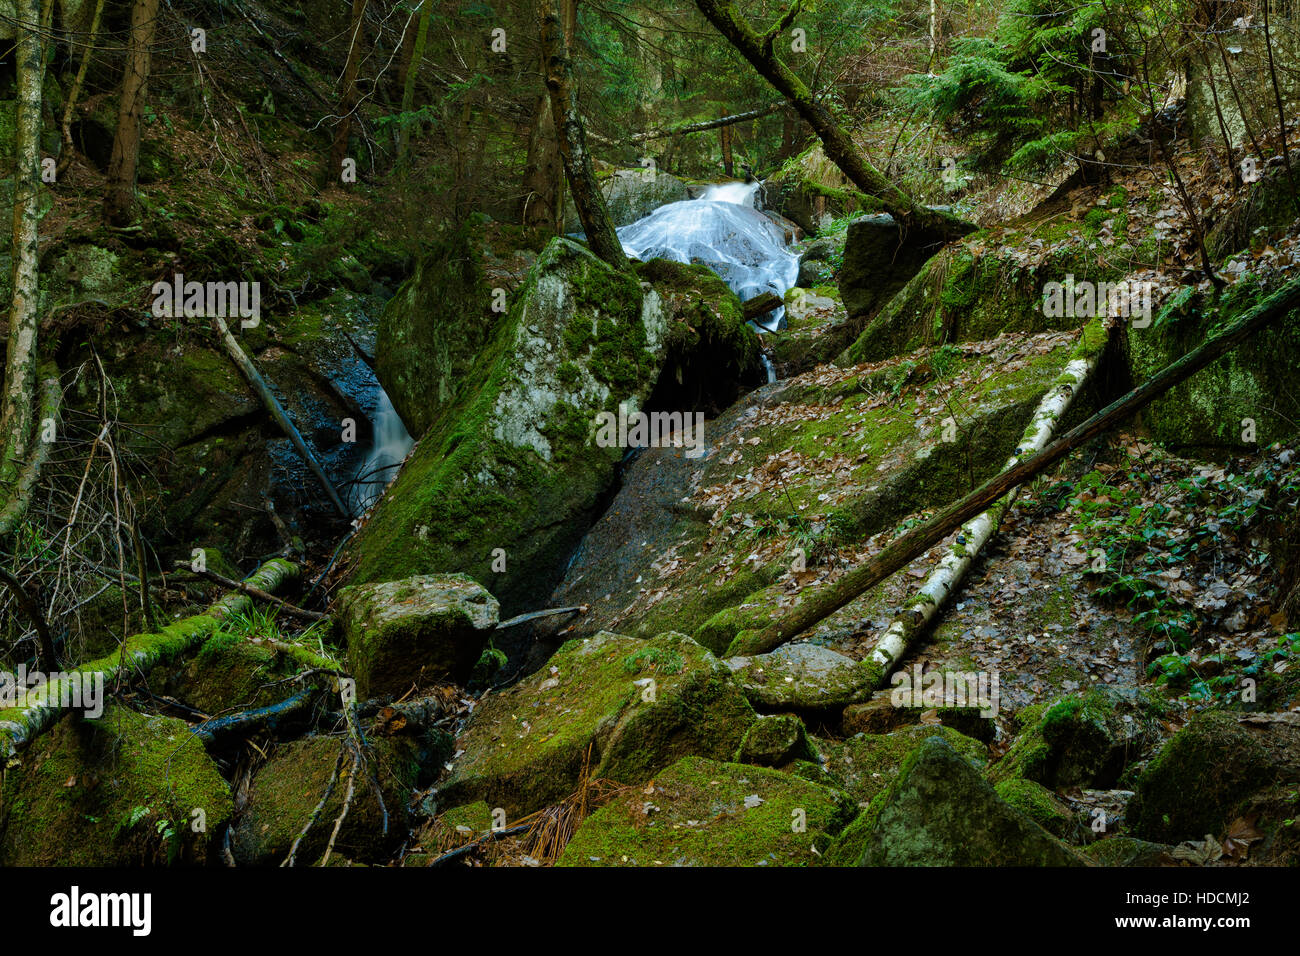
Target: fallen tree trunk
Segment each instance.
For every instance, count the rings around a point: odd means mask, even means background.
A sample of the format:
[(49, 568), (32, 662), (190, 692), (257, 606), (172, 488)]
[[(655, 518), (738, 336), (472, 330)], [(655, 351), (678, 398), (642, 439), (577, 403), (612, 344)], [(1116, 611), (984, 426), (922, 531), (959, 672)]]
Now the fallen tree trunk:
[(790, 28), (800, 9), (800, 0), (796, 0), (769, 30), (760, 36), (737, 12), (735, 5), (724, 0), (696, 0), (697, 8), (776, 90), (788, 99), (794, 108), (819, 136), (826, 155), (859, 190), (878, 199), (904, 230), (916, 229), (946, 241), (974, 232), (976, 226), (946, 213), (919, 205), (864, 159), (848, 134), (825, 105), (817, 100), (800, 78), (775, 54), (775, 41)]
[(782, 305), (784, 299), (771, 292), (764, 292), (743, 302), (742, 307), (743, 318), (747, 321), (751, 320)]
[[(877, 685), (886, 686), (892, 669), (905, 653), (914, 635), (927, 625), (957, 588), (985, 545), (996, 533), (1004, 515), (1016, 498), (1017, 487), (1004, 495), (990, 508), (964, 524), (958, 538), (902, 612), (894, 619), (875, 645), (871, 657), (882, 669)], [(1026, 454), (1040, 452), (1047, 444), (1075, 398), (1094, 373), (1113, 329), (1099, 330), (1100, 343), (1089, 342), (1093, 329), (1085, 329), (1073, 356), (1041, 401), (1015, 453), (1003, 468), (1013, 468)]]
[[(145, 673), (158, 663), (184, 653), (207, 638), (229, 617), (246, 611), (252, 607), (252, 599), (244, 593), (231, 593), (216, 601), (206, 613), (177, 621), (155, 633), (139, 634), (127, 638), (116, 651), (105, 657), (79, 665), (69, 672), (49, 675), (37, 700), (0, 711), (0, 758), (7, 759), (53, 724), (76, 703), (86, 703), (81, 686), (93, 675), (101, 675), (105, 688), (112, 678), (132, 672)], [(272, 559), (248, 578), (246, 583), (264, 590), (274, 590), (296, 579), (300, 573), (297, 566), (283, 559)]]
[(327, 620), (328, 615), (324, 613), (305, 609), (294, 605), (265, 591), (245, 583), (233, 580), (208, 569), (195, 571), (189, 562), (179, 561), (174, 564), (180, 570), (188, 570), (230, 589), (235, 590), (279, 607), (290, 615), (313, 621)]
[(776, 112), (785, 106), (785, 102), (778, 102), (758, 109), (722, 117), (712, 120), (687, 124), (664, 130), (639, 133), (629, 138), (633, 142), (639, 142), (706, 131), (764, 117)]
[(1009, 491), (1053, 465), (1071, 451), (1129, 417), (1162, 394), (1232, 350), (1245, 339), (1300, 306), (1300, 279), (1292, 280), (1218, 334), (1170, 365), (1036, 454), (994, 477), (926, 522), (901, 536), (878, 554), (828, 588), (810, 596), (785, 615), (759, 632), (741, 631), (727, 651), (727, 656), (767, 653), (821, 621), (946, 538), (954, 529), (987, 509)]
[(280, 702), (269, 706), (210, 719), (191, 728), (191, 733), (198, 737), (207, 748), (222, 748), (232, 740), (241, 740), (256, 732), (284, 730), (286, 725), (305, 726), (310, 720), (301, 720), (309, 711), (320, 690), (315, 687), (309, 687)]
[(224, 348), (291, 442), (308, 467), (321, 483), (331, 501), (342, 516), (348, 518), (350, 514), (318, 461), (307, 446), (301, 435), (278, 400), (271, 391), (265, 380), (229, 330), (224, 320), (218, 317), (214, 321)]

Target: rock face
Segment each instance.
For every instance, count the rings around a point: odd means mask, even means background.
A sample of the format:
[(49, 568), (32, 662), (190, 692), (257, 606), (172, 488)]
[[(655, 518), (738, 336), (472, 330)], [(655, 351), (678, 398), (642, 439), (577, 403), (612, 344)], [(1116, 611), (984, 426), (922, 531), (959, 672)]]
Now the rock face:
[[(612, 223), (616, 228), (630, 224), (648, 215), (660, 206), (691, 198), (686, 182), (655, 168), (648, 167), (641, 169), (617, 169), (601, 179), (600, 185)], [(571, 199), (566, 199), (565, 228), (569, 233), (582, 231), (582, 225)]]
[(725, 661), (740, 682), (748, 699), (756, 706), (768, 709), (788, 709), (803, 710), (838, 708), (867, 699), (874, 691), (881, 669), (872, 662), (860, 662), (819, 645), (799, 643), (783, 645), (770, 653), (729, 658)]
[(423, 437), (389, 491), (345, 552), (356, 583), (392, 580), (420, 573), (463, 571), (490, 587), (508, 613), (541, 606), (608, 487), (623, 449), (598, 447), (595, 438), (597, 412), (617, 412), (621, 402), (634, 412), (653, 388), (666, 351), (667, 320), (655, 292), (644, 295), (632, 275), (619, 274), (574, 242), (557, 238), (547, 247), (465, 383), (463, 394), (473, 396), (455, 415), (444, 415)]
[(414, 274), (388, 302), (379, 321), (376, 342), (376, 371), (409, 433), (418, 438), (446, 411), (472, 398), (473, 367), (481, 350), (490, 342), (506, 311), (503, 296), (494, 296), (494, 286), (487, 273), (489, 246), (482, 218), (472, 218), (419, 261)]
[[(668, 628), (687, 633), (722, 656), (742, 632), (764, 628), (773, 613), (801, 599), (800, 591), (821, 586), (831, 572), (817, 557), (852, 543), (853, 548), (924, 508), (940, 507), (1000, 468), (1014, 448), (1042, 394), (1076, 350), (1078, 334), (1061, 333), (916, 356), (906, 361), (849, 369), (823, 368), (751, 392), (706, 427), (706, 454), (691, 460), (675, 449), (648, 449), (625, 471), (620, 492), (585, 539), (549, 606), (590, 605), (590, 613), (575, 624), (580, 634), (608, 629), (646, 637)], [(949, 404), (964, 411), (951, 441), (943, 440)], [(800, 552), (801, 548), (806, 571), (793, 571)]]
[(978, 766), (983, 766), (988, 758), (988, 748), (980, 742), (945, 726), (914, 726), (888, 734), (858, 734), (839, 744), (827, 748), (826, 769), (859, 803), (865, 805), (890, 786), (907, 757), (921, 743), (930, 737), (942, 738), (960, 755)]
[(756, 715), (725, 667), (705, 649), (684, 635), (669, 633), (644, 641), (602, 632), (590, 639), (570, 641), (555, 654), (548, 667), (508, 690), (487, 696), (474, 711), (456, 746), (463, 752), (438, 790), (439, 805), (452, 806), (482, 799), (506, 809), (512, 818), (561, 800), (574, 790), (590, 747), (589, 775), (631, 784), (642, 783), (682, 755), (693, 754), (724, 760), (732, 758)]
[(925, 740), (907, 760), (894, 784), (868, 812), (870, 831), (859, 866), (1085, 866), (1085, 860), (1002, 800), (972, 766), (939, 737)]
[[(1285, 713), (1276, 722), (1243, 723), (1232, 713), (1208, 711), (1195, 717), (1170, 740), (1139, 777), (1127, 814), (1132, 832), (1143, 839), (1165, 843), (1202, 839), (1209, 834), (1220, 838), (1230, 821), (1248, 809), (1253, 795), (1262, 794), (1278, 784), (1293, 786), (1300, 781), (1300, 727), (1288, 722)], [(1271, 835), (1282, 815), (1275, 806), (1270, 813), (1256, 824)]]
[[(254, 776), (245, 807), (232, 833), (231, 849), (240, 865), (280, 865), (325, 793), (344, 743), (337, 738), (316, 736), (301, 739), (277, 748)], [(345, 859), (381, 863), (407, 833), (407, 805), (418, 774), (413, 745), (408, 739), (376, 738), (370, 764), (356, 781), (353, 799), (332, 851)], [(338, 780), (317, 821), (302, 839), (295, 858), (297, 865), (311, 865), (321, 858), (344, 803), (352, 760), (345, 755)], [(384, 799), (382, 808), (369, 779), (372, 774)], [(388, 816), (387, 832), (384, 826), (384, 811)]]
[(904, 235), (893, 218), (886, 212), (858, 218), (849, 223), (843, 254), (843, 263), (837, 278), (841, 295), (850, 319), (869, 316), (878, 311), (917, 274), (943, 243), (917, 235)]
[[(66, 716), (21, 756), (21, 763), (5, 771), (0, 807), (0, 862), (7, 866), (134, 866), (170, 863), (202, 864), (215, 861), (216, 847), (212, 840), (234, 813), (230, 789), (199, 741), (180, 719), (144, 715), (118, 705), (108, 705), (100, 718), (92, 720)], [(201, 820), (204, 829), (196, 833), (193, 825)]]
[(597, 811), (580, 825), (557, 863), (564, 866), (794, 866), (819, 864), (829, 841), (849, 817), (849, 804), (841, 793), (771, 769), (709, 760), (694, 756), (684, 758), (656, 776), (652, 788), (636, 788)]
[(464, 574), (418, 576), (398, 581), (346, 587), (339, 594), (339, 607), (351, 672), (356, 679), (358, 694), (362, 699), (386, 694), (400, 696), (413, 686), (444, 679), (464, 684), (499, 619), (499, 602), (481, 586)]

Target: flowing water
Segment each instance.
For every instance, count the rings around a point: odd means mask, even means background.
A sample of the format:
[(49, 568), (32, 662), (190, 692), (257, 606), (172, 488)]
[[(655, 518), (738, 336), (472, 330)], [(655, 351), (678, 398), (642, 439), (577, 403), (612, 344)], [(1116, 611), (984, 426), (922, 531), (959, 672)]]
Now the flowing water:
[(357, 470), (349, 497), (355, 515), (360, 515), (378, 499), (395, 476), (399, 467), (415, 443), (405, 428), (389, 397), (382, 387), (377, 387), (375, 410), (372, 417), (373, 445)]
[[(783, 230), (752, 206), (759, 184), (735, 182), (711, 186), (700, 198), (667, 204), (640, 220), (616, 230), (626, 252), (642, 261), (658, 257), (680, 262), (706, 265), (718, 274), (742, 301), (767, 291), (781, 296), (796, 283), (799, 259), (787, 251)], [(784, 325), (785, 310), (781, 306), (753, 323), (759, 331), (775, 331)], [(764, 354), (770, 382), (775, 380), (774, 372)]]

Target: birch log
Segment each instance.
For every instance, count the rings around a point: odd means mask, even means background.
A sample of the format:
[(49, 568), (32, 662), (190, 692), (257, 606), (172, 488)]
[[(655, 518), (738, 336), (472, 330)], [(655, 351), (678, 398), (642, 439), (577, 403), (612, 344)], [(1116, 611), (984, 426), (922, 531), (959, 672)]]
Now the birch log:
[[(881, 667), (880, 686), (887, 684), (890, 673), (906, 651), (913, 636), (930, 622), (961, 582), (984, 546), (994, 535), (1019, 490), (1017, 485), (986, 510), (962, 525), (959, 535), (922, 586), (877, 641), (871, 656)], [(1019, 445), (1002, 470), (1006, 471), (1046, 447), (1074, 399), (1094, 373), (1112, 329), (1107, 327), (1101, 348), (1089, 348), (1090, 332), (1086, 329), (1071, 359), (1040, 402)]]
[[(24, 698), (19, 705), (0, 709), (0, 760), (7, 760), (53, 724), (70, 708), (88, 703), (82, 691), (88, 681), (101, 674), (105, 688), (116, 676), (146, 672), (159, 662), (181, 655), (210, 636), (226, 618), (246, 611), (253, 606), (248, 594), (237, 592), (226, 595), (213, 604), (206, 613), (177, 621), (154, 633), (132, 635), (111, 655), (75, 667), (71, 671), (48, 675), (40, 694), (23, 695), (19, 689), (14, 696)], [(263, 565), (243, 583), (271, 592), (296, 579), (301, 574), (297, 566), (283, 559), (275, 559)], [(0, 683), (0, 689), (14, 693), (14, 685)]]

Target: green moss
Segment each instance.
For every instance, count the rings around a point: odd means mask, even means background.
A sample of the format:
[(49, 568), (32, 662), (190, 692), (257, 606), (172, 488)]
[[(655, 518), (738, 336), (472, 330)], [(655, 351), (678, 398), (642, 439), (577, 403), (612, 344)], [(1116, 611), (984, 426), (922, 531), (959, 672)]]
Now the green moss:
[(213, 853), (213, 839), (234, 812), (229, 788), (200, 744), (182, 720), (141, 714), (112, 703), (97, 720), (83, 720), (74, 715), (66, 716), (36, 742), (19, 764), (5, 772), (0, 818), (0, 859), (6, 865), (136, 865), (172, 862), (202, 863)]
[(563, 866), (799, 866), (816, 865), (849, 815), (849, 804), (842, 794), (792, 775), (763, 767), (717, 762), (689, 755), (657, 775), (650, 794), (639, 790), (612, 802), (582, 822), (557, 864)]
[(1004, 780), (995, 786), (996, 793), (1010, 805), (1059, 838), (1073, 841), (1078, 839), (1080, 830), (1079, 823), (1064, 805), (1051, 791), (1036, 782), (1019, 778)]

